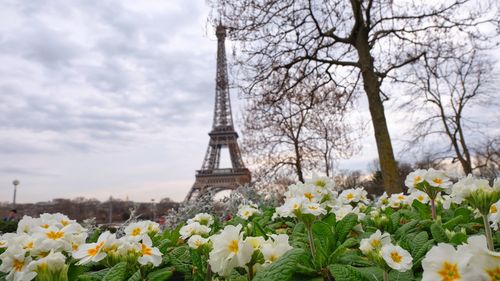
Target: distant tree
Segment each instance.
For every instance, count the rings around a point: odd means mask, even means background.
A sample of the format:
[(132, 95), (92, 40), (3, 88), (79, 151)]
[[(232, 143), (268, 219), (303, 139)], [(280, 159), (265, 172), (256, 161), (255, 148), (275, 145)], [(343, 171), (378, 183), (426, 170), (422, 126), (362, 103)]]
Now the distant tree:
[(304, 173), (316, 169), (321, 166), (326, 167), (325, 173), (329, 174), (331, 170), (330, 162), (335, 157), (334, 153), (348, 155), (355, 142), (348, 137), (350, 126), (342, 124), (342, 117), (348, 108), (343, 93), (332, 91), (317, 92), (317, 81), (304, 80), (301, 85), (286, 92), (281, 92), (277, 94), (287, 97), (274, 99), (273, 94), (249, 98), (245, 109), (243, 147), (245, 152), (262, 173), (256, 172), (269, 177), (275, 177), (279, 175), (295, 175), (299, 181), (304, 182)]
[(213, 21), (221, 19), (230, 29), (230, 36), (239, 42), (239, 63), (243, 74), (247, 79), (243, 86), (245, 95), (250, 97), (269, 94), (264, 86), (277, 81), (286, 81), (291, 77), (297, 82), (293, 84), (284, 83), (275, 88), (275, 93), (288, 92), (291, 88), (299, 86), (302, 80), (309, 77), (325, 81), (324, 85), (335, 85), (337, 90), (342, 89), (351, 94), (361, 90), (367, 98), (385, 187), (389, 193), (401, 191), (399, 175), (387, 124), (383, 101), (389, 98), (388, 89), (383, 88), (383, 82), (390, 79), (400, 81), (406, 77), (395, 72), (419, 61), (425, 54), (432, 52), (437, 38), (470, 38), (483, 39), (491, 28), (481, 28), (488, 23), (498, 24), (496, 1), (490, 0), (479, 1), (469, 0), (438, 1), (418, 0), (400, 2), (389, 0), (282, 0), (278, 1), (256, 0), (235, 1), (231, 0), (211, 0), (217, 4), (218, 12)]
[[(454, 56), (443, 56), (439, 54), (425, 57), (425, 64), (420, 66), (414, 66), (415, 83), (410, 90), (408, 102), (403, 104), (403, 110), (414, 111), (417, 121), (409, 134), (412, 138), (408, 146), (418, 150), (427, 138), (435, 141), (434, 152), (441, 158), (452, 159), (452, 163), (458, 162), (465, 174), (470, 174), (476, 169), (474, 160), (477, 156), (472, 153), (481, 150), (486, 153), (492, 150), (482, 150), (481, 145), (484, 140), (499, 138), (499, 135), (491, 135), (495, 130), (488, 130), (484, 123), (470, 118), (470, 112), (474, 110), (488, 113), (488, 107), (494, 105), (498, 106), (497, 99), (491, 95), (494, 78), (492, 69), (493, 61), (474, 47), (467, 52), (463, 52)], [(494, 158), (482, 157), (477, 164), (486, 168)], [(490, 116), (494, 115), (490, 111)]]

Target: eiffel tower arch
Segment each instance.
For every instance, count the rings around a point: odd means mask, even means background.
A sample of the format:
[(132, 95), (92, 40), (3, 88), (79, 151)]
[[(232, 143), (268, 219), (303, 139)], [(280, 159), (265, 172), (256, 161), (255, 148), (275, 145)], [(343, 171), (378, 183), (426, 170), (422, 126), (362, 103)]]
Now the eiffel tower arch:
[[(251, 182), (251, 173), (244, 165), (237, 140), (238, 135), (234, 128), (231, 108), (225, 47), (226, 28), (220, 24), (216, 27), (216, 34), (218, 43), (217, 54), (216, 88), (215, 103), (212, 128), (208, 135), (210, 137), (208, 146), (201, 169), (196, 171), (195, 181), (185, 200), (186, 202), (194, 200), (203, 193), (211, 191), (218, 192), (224, 190), (234, 190), (239, 186)], [(231, 168), (220, 168), (221, 150), (227, 148), (230, 156)]]

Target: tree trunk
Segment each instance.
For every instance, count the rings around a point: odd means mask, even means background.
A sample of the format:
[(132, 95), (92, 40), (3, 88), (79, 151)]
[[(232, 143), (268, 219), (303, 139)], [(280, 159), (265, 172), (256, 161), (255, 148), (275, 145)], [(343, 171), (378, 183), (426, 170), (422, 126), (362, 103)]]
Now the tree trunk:
[(385, 191), (389, 194), (402, 192), (401, 182), (399, 178), (399, 174), (396, 161), (395, 160), (393, 150), (385, 116), (384, 107), (380, 95), (380, 84), (377, 76), (374, 70), (373, 59), (370, 53), (370, 49), (368, 39), (368, 32), (362, 19), (362, 15), (357, 13), (357, 21), (355, 35), (355, 44), (359, 58), (359, 65), (363, 79), (364, 89), (368, 99), (369, 107), (376, 141), (384, 187)]
[(294, 147), (296, 160), (295, 163), (296, 173), (297, 171), (298, 180), (303, 183), (306, 181), (304, 180), (303, 175), (302, 168), (301, 155), (298, 140), (294, 140)]

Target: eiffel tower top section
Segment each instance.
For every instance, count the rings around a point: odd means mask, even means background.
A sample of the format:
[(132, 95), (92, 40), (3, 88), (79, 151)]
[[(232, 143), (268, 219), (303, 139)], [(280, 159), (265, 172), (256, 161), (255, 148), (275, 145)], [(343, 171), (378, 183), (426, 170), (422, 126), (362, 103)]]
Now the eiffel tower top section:
[(216, 85), (215, 106), (212, 129), (212, 132), (234, 132), (230, 99), (229, 88), (227, 65), (225, 46), (226, 28), (220, 23), (216, 28), (216, 34), (218, 43), (217, 54), (217, 62)]

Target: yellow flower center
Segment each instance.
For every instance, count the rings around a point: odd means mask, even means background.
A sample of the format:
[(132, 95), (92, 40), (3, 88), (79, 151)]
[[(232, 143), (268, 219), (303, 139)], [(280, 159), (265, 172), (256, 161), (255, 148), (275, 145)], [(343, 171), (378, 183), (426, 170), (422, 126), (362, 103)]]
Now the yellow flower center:
[(417, 198), (417, 200), (421, 202), (424, 201), (424, 196), (423, 195), (419, 195)]
[(398, 195), (397, 199), (398, 197), (398, 200), (404, 200), (405, 198), (405, 196), (403, 195)]
[(439, 178), (434, 178), (432, 181), (437, 184), (442, 184), (443, 182), (443, 180)]
[(79, 245), (75, 243), (72, 243), (72, 249), (73, 251), (77, 251), (79, 247)]
[(194, 243), (196, 247), (200, 247), (202, 244), (201, 240), (196, 240)]
[(348, 193), (347, 195), (347, 199), (351, 200), (352, 198), (353, 200), (354, 196), (352, 193)]
[(403, 257), (397, 252), (395, 251), (393, 252), (391, 252), (391, 258), (394, 262), (399, 263), (401, 262)]
[(88, 249), (87, 252), (88, 255), (93, 257), (94, 256), (98, 254), (96, 253), (98, 253), (100, 249), (104, 244), (105, 243), (101, 242), (98, 244), (93, 248)]
[(60, 239), (64, 236), (64, 232), (60, 231), (51, 231), (47, 233), (46, 234), (47, 238), (48, 238), (52, 240), (56, 240)]
[(279, 258), (275, 255), (271, 255), (269, 258), (269, 261), (273, 262), (277, 260)]
[(296, 203), (294, 204), (293, 205), (293, 209), (296, 210), (300, 208), (300, 205)]
[(250, 216), (250, 212), (248, 211), (244, 211), (243, 215), (246, 217), (249, 217)]
[(376, 248), (377, 247), (381, 244), (381, 241), (377, 239), (373, 239), (370, 243), (372, 247)]
[(461, 276), (458, 271), (458, 266), (456, 263), (452, 263), (444, 262), (441, 268), (438, 272), (438, 274), (442, 277), (441, 281), (449, 281), (460, 280)]
[(420, 176), (415, 176), (414, 179), (414, 183), (415, 185), (419, 183), (422, 179), (422, 177)]
[(30, 241), (30, 242), (24, 245), (23, 249), (32, 249), (34, 245), (33, 241)]
[(304, 192), (304, 196), (310, 201), (312, 201), (314, 198), (313, 194), (309, 192), (306, 192), (305, 194)]
[(69, 221), (65, 220), (61, 220), (61, 224), (64, 226), (67, 226), (69, 223)]
[(308, 206), (308, 209), (312, 210), (316, 210), (319, 208), (317, 206), (313, 205), (312, 206)]
[(12, 268), (19, 272), (22, 271), (22, 270), (24, 266), (24, 261), (19, 261), (21, 260), (14, 259)]
[(141, 245), (141, 251), (143, 256), (151, 256), (152, 254), (152, 249), (148, 247), (148, 246), (143, 243)]
[(47, 224), (42, 225), (41, 227), (46, 229), (47, 228), (50, 226)]
[(230, 242), (228, 246), (229, 251), (234, 253), (236, 254), (238, 252), (239, 248), (238, 244), (238, 240), (234, 240), (230, 241)]
[(138, 227), (136, 228), (134, 228), (131, 233), (132, 236), (136, 236), (140, 235), (141, 231), (142, 230)]
[(496, 281), (500, 280), (500, 267), (498, 267), (488, 270), (487, 271), (488, 276), (489, 276), (491, 281)]
[(498, 209), (497, 211), (497, 207), (495, 203), (494, 206), (493, 204), (490, 208), (490, 213), (494, 214), (497, 213)]

